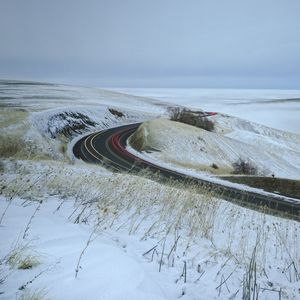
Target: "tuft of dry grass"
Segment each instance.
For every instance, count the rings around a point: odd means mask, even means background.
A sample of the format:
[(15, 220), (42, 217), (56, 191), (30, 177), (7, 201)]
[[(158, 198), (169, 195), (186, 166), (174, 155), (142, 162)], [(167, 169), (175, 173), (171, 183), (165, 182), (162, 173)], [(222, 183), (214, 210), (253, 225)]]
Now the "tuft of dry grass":
[(9, 253), (6, 257), (5, 262), (11, 268), (15, 268), (25, 270), (33, 268), (39, 265), (40, 263), (40, 257), (34, 254), (32, 254), (32, 252), (29, 248), (27, 243), (26, 245), (22, 246), (15, 246)]
[(40, 263), (39, 259), (35, 256), (31, 255), (26, 255), (25, 257), (21, 259), (17, 267), (19, 269), (24, 269), (22, 270), (30, 269), (40, 264)]
[(43, 288), (41, 289), (33, 290), (33, 291), (28, 289), (19, 294), (16, 299), (19, 300), (45, 300), (50, 298), (47, 298), (47, 291)]

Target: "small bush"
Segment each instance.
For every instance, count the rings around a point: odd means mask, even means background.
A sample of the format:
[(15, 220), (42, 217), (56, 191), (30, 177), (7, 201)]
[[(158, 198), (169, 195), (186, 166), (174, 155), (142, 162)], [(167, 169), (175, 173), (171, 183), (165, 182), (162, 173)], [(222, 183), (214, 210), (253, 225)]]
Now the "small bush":
[(234, 170), (233, 170), (232, 174), (236, 174), (253, 175), (258, 175), (258, 170), (256, 166), (250, 161), (249, 161), (239, 158), (238, 161), (234, 162), (232, 165)]
[(219, 169), (218, 165), (214, 163), (210, 166), (214, 169)]
[(193, 111), (186, 109), (182, 109), (178, 107), (171, 109), (170, 116), (171, 121), (175, 121), (183, 123), (190, 125), (209, 131), (214, 131), (214, 123), (211, 121), (206, 117), (204, 112), (200, 111)]
[(120, 118), (125, 116), (124, 113), (121, 112), (112, 108), (107, 109), (109, 110), (109, 112), (115, 116)]

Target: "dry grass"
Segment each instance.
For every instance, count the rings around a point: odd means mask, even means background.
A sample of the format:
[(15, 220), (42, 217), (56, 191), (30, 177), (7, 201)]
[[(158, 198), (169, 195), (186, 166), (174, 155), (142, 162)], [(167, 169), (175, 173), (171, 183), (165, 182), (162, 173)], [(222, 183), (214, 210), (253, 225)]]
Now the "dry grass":
[(33, 268), (39, 265), (41, 260), (39, 256), (34, 253), (30, 248), (28, 243), (27, 243), (23, 245), (13, 245), (13, 247), (9, 253), (5, 256), (4, 263), (8, 265), (11, 269), (18, 269), (25, 270)]
[(176, 166), (176, 165), (185, 169), (189, 169), (197, 171), (202, 171), (216, 175), (219, 175), (230, 174), (232, 170), (231, 168), (221, 167), (215, 168), (212, 164), (211, 166), (198, 164), (197, 164), (195, 168), (195, 163), (185, 162), (180, 161), (178, 160), (168, 159), (168, 162), (171, 164)]
[(23, 110), (9, 108), (5, 108), (0, 114), (1, 123), (0, 132), (0, 157), (3, 158), (26, 159), (37, 160), (50, 160), (48, 159), (62, 160), (66, 159), (66, 143), (67, 139), (62, 135), (60, 135), (60, 139), (52, 140), (41, 134), (30, 122), (28, 118), (28, 112)]
[(144, 134), (142, 130), (143, 129), (143, 125), (139, 127), (138, 130), (136, 130), (134, 134), (129, 137), (128, 141), (131, 146), (136, 150), (141, 152), (142, 151), (146, 151), (148, 150), (146, 146), (146, 142)]
[(47, 298), (47, 292), (43, 287), (42, 289), (32, 290), (30, 290), (28, 289), (23, 292), (18, 294), (16, 298), (18, 300), (45, 300), (50, 298)]
[[(32, 183), (36, 179), (32, 177), (30, 165), (23, 165), (23, 174), (14, 179), (14, 185), (7, 184), (2, 193), (8, 196), (20, 186), (30, 186), (30, 189), (22, 188), (19, 193), (23, 198), (32, 199), (40, 198), (46, 194), (57, 195), (63, 199), (74, 198), (76, 204), (74, 212), (70, 218), (75, 222), (88, 222), (89, 219), (98, 218), (102, 220), (99, 231), (105, 228), (113, 228), (117, 230), (123, 230), (133, 234), (137, 233), (145, 239), (152, 237), (160, 239), (165, 236), (174, 237), (178, 232), (182, 233), (180, 242), (187, 248), (201, 238), (208, 238), (214, 245), (218, 244), (220, 232), (225, 242), (218, 248), (239, 256), (242, 262), (247, 257), (247, 253), (251, 239), (256, 236), (257, 232), (262, 236), (257, 251), (257, 258), (261, 254), (260, 250), (264, 249), (264, 243), (269, 243), (267, 236), (277, 237), (278, 233), (283, 232), (284, 236), (278, 244), (289, 243), (295, 247), (289, 247), (290, 251), (295, 251), (293, 257), (300, 257), (300, 250), (298, 244), (300, 238), (294, 234), (299, 230), (299, 223), (265, 215), (212, 197), (210, 193), (203, 191), (200, 195), (198, 186), (173, 181), (169, 181), (163, 185), (143, 177), (124, 174), (104, 175), (97, 172), (98, 168), (91, 168), (90, 173), (80, 174), (68, 164), (58, 164), (54, 166), (40, 166), (39, 172), (43, 175), (36, 185)], [(98, 211), (94, 209), (96, 204)], [(286, 233), (286, 228), (290, 229)]]
[(28, 116), (28, 112), (26, 110), (22, 109), (18, 109), (4, 108), (2, 112), (0, 114), (0, 128), (3, 128), (8, 127), (15, 124), (20, 124), (26, 120)]
[(281, 178), (277, 178), (257, 176), (223, 176), (222, 178), (232, 182), (244, 184), (248, 185), (252, 187), (264, 189), (266, 191), (272, 192), (276, 192), (289, 197), (295, 197), (300, 199), (300, 180), (294, 180)]
[(0, 134), (0, 156), (3, 158), (14, 157), (14, 156), (22, 154), (26, 148), (26, 145), (19, 135), (9, 135)]
[[(76, 223), (96, 224), (92, 232), (91, 241), (99, 234), (104, 231), (109, 230), (137, 235), (143, 240), (151, 240), (156, 244), (143, 254), (146, 259), (157, 263), (159, 271), (167, 267), (174, 267), (181, 269), (182, 275), (178, 280), (187, 281), (199, 277), (199, 263), (202, 259), (203, 243), (207, 243), (209, 251), (207, 255), (213, 259), (223, 259), (225, 264), (237, 266), (240, 270), (247, 270), (251, 261), (253, 249), (256, 246), (255, 259), (258, 284), (266, 280), (267, 276), (271, 278), (275, 268), (287, 277), (290, 282), (299, 282), (300, 258), (299, 236), (300, 224), (293, 221), (285, 220), (249, 210), (215, 198), (205, 191), (200, 194), (198, 185), (192, 185), (171, 181), (161, 184), (144, 177), (153, 175), (134, 176), (127, 174), (121, 174), (99, 173), (99, 167), (81, 166), (85, 171), (78, 172), (77, 168), (67, 164), (58, 163), (52, 164), (43, 163), (39, 165), (38, 171), (42, 176), (37, 184), (33, 184), (33, 169), (31, 164), (19, 162), (15, 167), (22, 172), (16, 177), (13, 185), (6, 184), (2, 194), (9, 196), (19, 187), (20, 192), (12, 195), (21, 196), (29, 201), (50, 195), (56, 195), (62, 199), (57, 211), (69, 199), (75, 202), (74, 211), (70, 214), (69, 219)], [(221, 278), (219, 287), (220, 293), (225, 281), (230, 274), (224, 274), (223, 267), (218, 273)], [(88, 240), (87, 247), (91, 244)], [(24, 185), (31, 188), (26, 189)], [(230, 277), (226, 283), (230, 282)]]

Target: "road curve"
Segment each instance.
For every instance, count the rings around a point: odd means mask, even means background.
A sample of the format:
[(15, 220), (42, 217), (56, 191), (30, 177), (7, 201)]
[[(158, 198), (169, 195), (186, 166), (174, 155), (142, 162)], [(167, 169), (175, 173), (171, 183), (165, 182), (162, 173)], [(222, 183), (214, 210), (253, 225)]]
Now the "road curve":
[(128, 137), (138, 128), (141, 123), (137, 123), (108, 129), (88, 135), (82, 138), (74, 145), (73, 150), (75, 157), (89, 163), (99, 163), (115, 171), (138, 172), (147, 168), (149, 170), (160, 174), (160, 180), (171, 179), (175, 179), (181, 181), (187, 181), (197, 185), (201, 189), (209, 191), (214, 195), (219, 195), (223, 199), (240, 204), (240, 205), (260, 210), (269, 213), (300, 221), (300, 200), (284, 197), (274, 194), (267, 195), (251, 191), (246, 191), (241, 188), (227, 186), (206, 180), (195, 178), (160, 166), (146, 161), (134, 155), (126, 150), (126, 145)]

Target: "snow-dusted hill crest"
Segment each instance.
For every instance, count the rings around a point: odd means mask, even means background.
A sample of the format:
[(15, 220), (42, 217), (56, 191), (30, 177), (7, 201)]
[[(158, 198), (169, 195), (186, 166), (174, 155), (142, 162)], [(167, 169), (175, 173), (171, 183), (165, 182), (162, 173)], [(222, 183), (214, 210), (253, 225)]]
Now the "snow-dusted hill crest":
[(18, 155), (18, 157), (40, 157), (64, 160), (67, 143), (81, 135), (90, 132), (130, 123), (140, 122), (158, 117), (167, 114), (169, 106), (157, 100), (100, 89), (62, 85), (14, 81), (0, 81), (0, 96), (3, 112), (0, 132), (3, 155)]
[[(33, 112), (30, 119), (32, 123), (41, 133), (46, 135), (51, 138), (55, 138), (60, 135), (62, 135), (70, 139), (78, 135), (88, 132), (100, 130), (124, 124), (139, 122), (155, 117), (155, 114), (139, 112), (132, 110), (117, 108), (114, 106), (87, 106), (79, 105), (81, 106), (69, 107), (64, 107), (37, 112)], [(118, 114), (111, 112), (117, 111)]]

